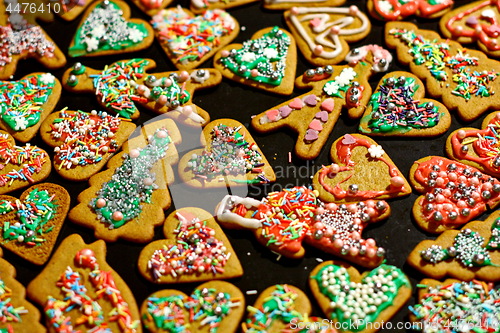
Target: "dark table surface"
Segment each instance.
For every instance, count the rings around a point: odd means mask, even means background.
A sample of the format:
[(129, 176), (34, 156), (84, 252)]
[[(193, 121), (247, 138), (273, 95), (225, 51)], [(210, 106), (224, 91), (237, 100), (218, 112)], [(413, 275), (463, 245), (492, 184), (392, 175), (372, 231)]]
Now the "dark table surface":
[[(308, 277), (310, 272), (318, 263), (319, 259), (328, 260), (334, 257), (307, 246), (305, 258), (298, 260), (280, 258), (256, 242), (250, 231), (225, 231), (229, 238), (243, 266), (245, 274), (241, 278), (229, 280), (243, 291), (254, 290), (260, 292), (272, 284), (286, 283), (295, 285), (305, 291), (311, 298), (315, 315), (323, 316), (314, 301), (308, 288)], [(260, 135), (251, 130), (252, 134), (278, 175), (276, 184), (249, 188), (249, 195), (259, 198), (271, 191), (298, 185), (310, 185), (311, 177), (322, 164), (330, 164), (329, 153), (332, 142), (344, 134), (357, 132), (358, 120), (352, 120), (342, 114), (322, 152), (315, 160), (306, 162), (293, 156), (291, 164), (288, 155), (293, 149), (297, 137), (293, 132), (280, 131), (266, 135)], [(414, 193), (407, 197), (390, 201), (392, 215), (385, 221), (377, 224), (365, 231), (365, 238), (372, 237), (387, 250), (386, 263), (401, 267), (415, 286), (424, 276), (411, 268), (405, 262), (407, 256), (417, 243), (424, 239), (435, 238), (417, 229), (411, 214), (411, 208), (418, 194)], [(291, 96), (278, 96), (255, 90), (224, 79), (217, 87), (197, 92), (192, 100), (210, 113), (212, 121), (219, 118), (233, 118), (248, 126), (252, 116), (288, 100)], [(155, 285), (140, 277), (136, 267), (139, 254), (144, 245), (119, 241), (108, 245), (107, 261), (128, 284), (140, 305), (147, 296), (158, 289), (176, 288), (188, 293), (199, 284)], [(412, 164), (417, 159), (430, 155), (444, 155), (445, 135), (431, 139), (408, 139), (380, 138), (376, 139), (406, 177)], [(258, 1), (249, 5), (228, 10), (239, 22), (242, 28), (234, 42), (239, 43), (249, 39), (256, 30), (275, 25), (287, 28), (281, 11), (264, 10)], [(156, 41), (151, 47), (143, 51), (123, 55), (75, 59), (69, 58), (67, 67), (52, 72), (60, 80), (64, 71), (78, 61), (89, 67), (100, 68), (117, 60), (135, 57), (152, 58), (157, 62), (156, 72), (175, 70)], [(209, 195), (188, 189), (175, 182), (174, 204), (178, 207), (195, 206), (212, 211), (224, 191)], [(68, 23), (58, 18), (54, 22), (41, 24), (62, 50), (66, 52), (80, 19)], [(100, 108), (92, 94), (77, 95), (64, 91), (55, 110), (67, 107), (72, 110), (89, 111)], [(26, 286), (43, 268), (31, 264), (4, 250), (4, 257), (16, 267), (18, 279)], [(53, 171), (47, 181), (63, 185), (72, 195), (72, 207), (76, 206), (76, 196), (88, 187), (87, 182), (67, 182)], [(72, 233), (79, 233), (87, 243), (95, 241), (92, 230), (79, 227), (68, 221), (64, 224), (57, 243)], [(368, 37), (351, 47), (375, 43), (383, 46), (383, 22), (372, 20), (372, 30)], [(33, 60), (21, 61), (15, 76), (15, 80), (32, 72), (46, 70)], [(183, 143), (179, 148), (180, 155), (192, 149), (198, 137), (196, 131), (183, 132)], [(463, 126), (479, 127), (484, 116), (472, 123), (464, 124), (452, 113), (452, 124), (448, 133)], [(432, 20), (409, 18), (420, 27), (437, 31), (438, 19)], [(309, 68), (314, 68), (299, 54), (297, 68), (297, 76)], [(402, 308), (392, 321), (395, 328), (396, 322), (407, 321), (408, 309)], [(141, 115), (136, 124), (141, 124), (155, 117), (153, 113), (141, 108)], [(366, 11), (366, 1), (348, 0), (344, 6), (357, 5), (361, 10)], [(149, 18), (131, 4), (132, 17)], [(390, 71), (409, 69), (395, 61), (391, 64)], [(32, 142), (52, 152), (37, 136)], [(374, 88), (383, 73), (372, 77), (370, 83)], [(189, 6), (188, 0), (174, 1), (171, 5)], [(246, 295), (247, 304), (252, 304), (258, 295)], [(155, 239), (164, 239), (161, 227), (155, 232)], [(210, 59), (202, 67), (213, 67)], [(403, 331), (392, 328), (381, 332)], [(302, 91), (296, 90), (292, 96), (301, 95)], [(457, 6), (470, 1), (456, 1)], [(15, 191), (11, 195), (18, 195), (23, 191)], [(174, 211), (173, 205), (166, 214)], [(480, 219), (487, 217), (489, 213), (485, 213)], [(416, 302), (413, 296), (409, 304)]]

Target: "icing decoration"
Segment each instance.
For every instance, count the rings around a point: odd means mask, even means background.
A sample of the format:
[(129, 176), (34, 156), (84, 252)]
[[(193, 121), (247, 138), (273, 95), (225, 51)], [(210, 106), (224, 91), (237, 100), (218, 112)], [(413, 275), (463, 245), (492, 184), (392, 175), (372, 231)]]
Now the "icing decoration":
[(232, 195), (227, 195), (219, 205), (216, 214), (217, 220), (227, 226), (233, 225), (242, 228), (254, 229), (256, 235), (261, 242), (274, 251), (289, 257), (295, 258), (304, 256), (303, 241), (326, 252), (357, 263), (364, 266), (375, 267), (381, 263), (385, 254), (385, 249), (376, 246), (374, 239), (362, 239), (361, 235), (364, 229), (368, 224), (376, 222), (388, 215), (389, 208), (386, 202), (371, 200), (357, 203), (336, 205), (332, 203), (323, 203), (317, 199), (317, 192), (305, 187), (293, 187), (282, 191), (269, 193), (261, 202), (250, 198), (242, 198)]
[(224, 268), (231, 254), (224, 245), (222, 241), (214, 237), (216, 235), (215, 230), (207, 226), (206, 221), (202, 221), (196, 216), (185, 213), (181, 213), (177, 212), (176, 217), (179, 222), (174, 232), (176, 239), (174, 244), (165, 245), (160, 249), (155, 250), (148, 262), (147, 266), (155, 280), (160, 280), (161, 276), (170, 275), (175, 278), (180, 275), (194, 275), (202, 273), (213, 273), (213, 279), (224, 272)]
[(494, 289), (492, 284), (487, 284), (481, 281), (475, 280), (468, 282), (448, 279), (444, 283), (434, 280), (425, 279), (417, 287), (422, 288), (419, 292), (419, 303), (414, 306), (409, 307), (417, 326), (422, 328), (422, 332), (426, 333), (435, 332), (495, 332), (498, 328), (498, 319), (499, 311), (498, 304), (500, 301), (498, 290)]
[(108, 0), (104, 0), (95, 6), (78, 29), (76, 33), (71, 47), (69, 48), (68, 53), (71, 57), (83, 56), (97, 52), (113, 50), (121, 50), (139, 45), (148, 35), (148, 31), (143, 23), (137, 23), (127, 22), (123, 16), (122, 8), (115, 2)]
[(253, 40), (248, 40), (244, 42), (242, 48), (238, 50), (234, 49), (230, 51), (222, 51), (220, 61), (223, 66), (227, 68), (233, 73), (246, 79), (275, 86), (279, 86), (281, 83), (285, 74), (286, 60), (287, 55), (291, 42), (289, 35), (278, 27), (274, 27), (260, 38)]
[(383, 264), (364, 275), (359, 282), (351, 281), (351, 276), (346, 268), (339, 265), (327, 263), (319, 268), (315, 275), (311, 275), (311, 284), (316, 284), (321, 294), (330, 301), (327, 311), (331, 319), (345, 326), (340, 327), (354, 327), (353, 331), (355, 332), (364, 330), (369, 324), (377, 321), (381, 313), (394, 305), (394, 301), (403, 288), (412, 288), (408, 279), (400, 269), (394, 266)]
[(211, 132), (210, 143), (201, 153), (192, 155), (187, 165), (195, 177), (203, 180), (210, 181), (218, 177), (236, 177), (243, 174), (252, 173), (259, 174), (253, 179), (242, 180), (244, 182), (253, 184), (266, 183), (271, 182), (265, 175), (261, 168), (265, 164), (256, 144), (247, 142), (244, 136), (239, 131), (241, 127), (227, 126), (223, 124), (219, 124), (214, 127)]
[[(100, 331), (104, 332), (109, 330), (108, 324), (105, 318), (107, 315), (110, 322), (117, 322), (121, 332), (136, 332), (141, 325), (140, 320), (133, 320), (128, 304), (123, 297), (121, 292), (116, 285), (111, 271), (104, 271), (99, 268), (99, 264), (93, 250), (85, 248), (77, 252), (74, 259), (75, 264), (78, 268), (91, 270), (86, 277), (81, 271), (74, 271), (69, 265), (57, 281), (57, 285), (64, 295), (63, 301), (48, 295), (44, 308), (45, 313), (52, 328), (57, 332), (73, 332), (74, 325), (84, 325), (91, 329), (95, 332)], [(105, 313), (98, 300), (106, 300), (111, 304), (112, 309), (109, 313)], [(95, 290), (95, 298), (89, 295), (87, 287), (83, 284), (88, 278)], [(67, 313), (75, 310), (80, 312), (81, 316), (73, 323), (71, 317)]]
[(37, 124), (40, 120), (43, 105), (47, 102), (55, 85), (55, 79), (53, 75), (49, 73), (31, 75), (18, 81), (0, 81), (0, 116), (3, 122), (11, 129), (15, 131), (22, 131)]
[(163, 4), (163, 0), (140, 0), (141, 5), (142, 5), (148, 9), (157, 9), (161, 8), (162, 4)]
[(236, 27), (236, 23), (232, 16), (223, 10), (218, 9), (205, 11), (203, 15), (194, 17), (190, 15), (180, 7), (165, 9), (161, 11), (153, 17), (151, 23), (156, 32), (161, 44), (167, 47), (175, 62), (179, 62), (184, 65), (200, 60), (213, 50), (221, 45), (221, 38), (230, 34)]
[(455, 1), (451, 0), (417, 0), (413, 1), (401, 0), (371, 0), (369, 6), (372, 6), (378, 17), (388, 21), (401, 20), (409, 16), (414, 15), (422, 17), (433, 17), (451, 7)]
[(441, 157), (432, 156), (426, 160), (416, 161), (413, 178), (418, 186), (417, 190), (426, 194), (417, 199), (418, 205), (418, 213), (426, 222), (444, 226), (449, 229), (462, 225), (484, 212), (489, 207), (494, 207), (500, 200), (500, 182), (493, 178), (482, 173), (475, 168)]
[(142, 203), (151, 203), (151, 197), (154, 191), (158, 187), (155, 183), (155, 176), (151, 171), (157, 162), (166, 156), (166, 153), (172, 141), (166, 129), (158, 129), (150, 139), (148, 145), (141, 149), (132, 149), (128, 154), (124, 155), (123, 163), (115, 170), (111, 180), (103, 184), (96, 197), (90, 204), (96, 214), (98, 219), (107, 224), (109, 229), (119, 228), (140, 215), (142, 211)]
[[(320, 197), (327, 197), (337, 201), (352, 201), (391, 197), (409, 194), (412, 191), (399, 170), (385, 153), (382, 147), (367, 137), (360, 135), (353, 135), (347, 134), (335, 141), (332, 147), (331, 155), (334, 163), (328, 166), (323, 166), (315, 176), (321, 188)], [(360, 184), (352, 183), (351, 178), (363, 171), (357, 168), (358, 164), (366, 163), (375, 162), (379, 161), (386, 165), (387, 171), (381, 171), (387, 174), (389, 186), (384, 185), (383, 188), (373, 188), (372, 183), (369, 178), (364, 182), (365, 188), (361, 187)], [(366, 161), (357, 160), (361, 157), (353, 158), (353, 150), (365, 148), (369, 153), (363, 157)], [(379, 173), (376, 177), (380, 177), (384, 174)], [(364, 167), (370, 168), (369, 164)], [(377, 173), (372, 171), (374, 175)], [(373, 182), (377, 183), (379, 180)]]
[[(313, 64), (324, 65), (323, 61), (327, 59), (329, 64), (338, 63), (345, 55), (349, 50), (345, 41), (353, 42), (359, 40), (367, 35), (371, 26), (368, 17), (355, 6), (346, 8), (324, 7), (294, 7), (284, 15), (289, 20), (292, 31), (296, 31), (299, 38), (303, 40), (307, 46), (308, 50), (302, 52), (310, 59)], [(323, 60), (317, 60), (314, 58), (322, 58)]]

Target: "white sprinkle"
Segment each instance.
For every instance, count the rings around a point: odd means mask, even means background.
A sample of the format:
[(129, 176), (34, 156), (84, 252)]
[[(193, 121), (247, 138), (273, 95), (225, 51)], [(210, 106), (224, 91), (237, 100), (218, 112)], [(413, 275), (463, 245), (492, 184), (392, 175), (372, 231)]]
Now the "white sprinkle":
[(256, 290), (247, 290), (246, 293), (248, 295), (254, 295), (258, 293), (258, 291)]

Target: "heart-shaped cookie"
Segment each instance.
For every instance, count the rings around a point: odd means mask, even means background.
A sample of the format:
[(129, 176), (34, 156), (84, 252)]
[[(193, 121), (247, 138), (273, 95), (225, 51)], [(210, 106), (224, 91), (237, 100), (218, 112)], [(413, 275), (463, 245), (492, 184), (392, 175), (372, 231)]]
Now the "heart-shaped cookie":
[(447, 276), (469, 281), (475, 279), (490, 281), (500, 281), (500, 212), (493, 212), (485, 221), (475, 221), (467, 223), (461, 230), (448, 230), (444, 232), (435, 240), (424, 240), (417, 245), (408, 256), (407, 262), (418, 270), (426, 275), (436, 279), (440, 279)]
[(51, 73), (32, 73), (17, 81), (0, 81), (0, 128), (8, 132), (17, 140), (24, 142), (30, 141), (36, 134), (42, 122), (52, 111), (55, 107), (59, 99), (61, 92), (61, 84)]
[(468, 3), (449, 12), (440, 19), (440, 27), (441, 31), (446, 38), (450, 38), (464, 44), (468, 44), (477, 42), (480, 49), (487, 54), (494, 57), (500, 56), (500, 39), (499, 35), (500, 29), (500, 6), (497, 1), (489, 0), (481, 0)]
[(417, 191), (424, 194), (417, 198), (413, 207), (413, 215), (418, 225), (424, 230), (431, 233), (440, 233), (446, 230), (455, 229), (477, 217), (489, 208), (494, 209), (500, 202), (500, 182), (496, 179), (484, 174), (477, 169), (443, 157), (435, 156), (430, 156), (417, 160), (410, 169), (410, 182)]
[(301, 258), (305, 255), (304, 242), (325, 252), (366, 267), (375, 267), (382, 263), (385, 253), (384, 249), (376, 246), (375, 240), (361, 238), (364, 227), (386, 218), (390, 213), (390, 207), (386, 202), (370, 200), (356, 203), (338, 205), (331, 203), (323, 203), (317, 199), (317, 192), (305, 187), (294, 187), (285, 189), (279, 192), (272, 192), (260, 201), (250, 198), (243, 198), (233, 195), (227, 195), (216, 209), (216, 217), (219, 223), (228, 228), (249, 229), (253, 231), (258, 241), (274, 252), (290, 258)]
[(494, 288), (493, 284), (488, 284), (482, 281), (476, 280), (469, 282), (453, 279), (447, 279), (443, 282), (432, 279), (424, 279), (417, 285), (419, 286), (417, 304), (410, 307), (410, 320), (414, 323), (413, 327), (420, 331), (430, 327), (438, 332), (454, 331), (471, 332), (476, 331), (480, 332), (497, 331), (496, 320), (500, 314), (497, 305), (500, 300), (498, 294), (498, 290)]
[(388, 46), (396, 49), (398, 58), (402, 64), (410, 65), (410, 71), (424, 81), (428, 94), (434, 98), (441, 98), (443, 103), (450, 111), (456, 109), (460, 118), (464, 121), (469, 122), (477, 118), (490, 109), (495, 110), (500, 109), (500, 82), (498, 68), (500, 68), (500, 62), (490, 59), (482, 52), (468, 49), (464, 52), (464, 47), (456, 42), (441, 38), (436, 32), (428, 30), (420, 30), (416, 25), (406, 22), (388, 22), (385, 27), (385, 39)]
[(43, 265), (49, 258), (65, 219), (68, 212), (71, 199), (68, 192), (62, 187), (58, 185), (49, 183), (41, 183), (33, 186), (24, 191), (18, 199), (7, 195), (0, 195), (0, 214), (2, 217), (2, 246), (8, 250), (37, 265)]
[(155, 241), (149, 244), (141, 251), (138, 262), (139, 271), (147, 280), (155, 283), (164, 284), (207, 281), (212, 280), (227, 279), (242, 276), (243, 270), (236, 254), (226, 236), (211, 214), (199, 208), (187, 207), (175, 211), (168, 216), (164, 224), (164, 234), (166, 239)]
[(359, 134), (346, 134), (335, 141), (332, 145), (330, 154), (333, 164), (322, 167), (313, 177), (313, 187), (318, 190), (320, 199), (330, 202), (348, 202), (371, 199), (384, 199), (405, 196), (411, 194), (411, 188), (401, 172), (379, 144), (370, 138)]
[(28, 297), (44, 308), (47, 327), (53, 331), (92, 330), (97, 331), (124, 332), (134, 332), (141, 333), (142, 329), (139, 311), (132, 292), (121, 278), (106, 262), (106, 245), (104, 241), (100, 240), (87, 245), (78, 234), (72, 234), (63, 241), (47, 265), (39, 275), (29, 283), (27, 289)]
[(465, 164), (470, 165), (496, 178), (500, 177), (500, 156), (498, 152), (498, 135), (500, 128), (500, 112), (494, 112), (485, 117), (482, 123), (481, 129), (469, 128), (462, 128), (451, 133), (447, 139), (446, 146), (446, 151), (449, 157)]
[(78, 195), (79, 204), (70, 211), (69, 218), (74, 223), (93, 229), (95, 237), (112, 243), (119, 238), (134, 242), (145, 243), (154, 238), (154, 227), (162, 224), (165, 219), (164, 211), (170, 207), (171, 199), (167, 185), (172, 182), (174, 177), (172, 167), (178, 160), (178, 155), (175, 146), (181, 142), (180, 134), (174, 122), (170, 119), (164, 119), (150, 123), (138, 129), (124, 145), (121, 153), (110, 159), (107, 165), (108, 169), (91, 177), (89, 181), (90, 187)]
[(14, 138), (6, 132), (0, 130), (0, 194), (4, 194), (30, 185), (44, 180), (49, 176), (51, 169), (51, 165), (49, 155), (43, 150), (35, 146), (30, 145), (29, 143), (24, 146), (20, 146), (16, 145)]
[(4, 332), (13, 332), (28, 333), (32, 332), (41, 333), (47, 332), (45, 328), (40, 322), (40, 312), (35, 306), (26, 300), (26, 291), (24, 285), (15, 279), (16, 273), (16, 268), (4, 259), (0, 257), (0, 311), (2, 315), (2, 322), (0, 325), (0, 330)]
[(153, 42), (154, 33), (151, 27), (146, 21), (139, 19), (130, 19), (130, 8), (126, 3), (120, 0), (103, 0), (95, 2), (87, 9), (71, 43), (67, 54), (72, 57), (87, 56), (97, 56), (119, 54), (138, 51), (148, 48)]
[(392, 55), (387, 50), (375, 45), (369, 45), (352, 50), (346, 57), (347, 65), (328, 66), (308, 70), (295, 80), (295, 87), (310, 89), (307, 93), (279, 105), (252, 118), (252, 126), (259, 132), (263, 133), (270, 132), (283, 127), (290, 128), (299, 135), (295, 147), (295, 152), (301, 159), (313, 159), (317, 157), (330, 135), (338, 119), (343, 108), (347, 109), (349, 117), (356, 118), (361, 116), (371, 94), (371, 88), (367, 79), (376, 72), (386, 71), (392, 60)]
[[(19, 60), (30, 58), (34, 58), (44, 66), (50, 69), (55, 69), (63, 67), (66, 63), (66, 58), (62, 52), (42, 28), (36, 24), (36, 19), (39, 18), (46, 21), (50, 20), (54, 17), (48, 8), (49, 4), (42, 0), (12, 0), (8, 1), (2, 0), (0, 3), (0, 80), (8, 80), (15, 73)], [(29, 9), (36, 9), (33, 11)]]
[(190, 9), (193, 13), (200, 14), (207, 10), (222, 9), (227, 9), (231, 8), (245, 5), (259, 0), (231, 0), (227, 1), (223, 0), (190, 0)]
[(386, 21), (404, 20), (406, 17), (414, 15), (425, 18), (434, 18), (442, 16), (445, 13), (453, 6), (454, 0), (442, 0), (438, 1), (428, 0), (419, 0), (404, 2), (397, 0), (368, 0), (367, 5), (368, 10), (374, 18)]
[(446, 132), (450, 126), (451, 122), (451, 117), (446, 107), (437, 101), (424, 98), (425, 90), (423, 83), (413, 74), (406, 72), (397, 71), (385, 75), (380, 81), (377, 88), (371, 97), (360, 123), (359, 129), (361, 133), (373, 136), (395, 136), (422, 137), (437, 136)]
[(190, 296), (178, 290), (168, 289), (155, 292), (144, 301), (141, 307), (141, 315), (145, 328), (154, 333), (167, 331), (191, 333), (198, 332), (204, 333), (217, 332), (235, 333), (245, 312), (245, 299), (243, 293), (233, 284), (223, 281), (209, 281), (197, 287)]
[[(383, 264), (373, 270), (360, 274), (356, 268), (342, 262), (328, 261), (319, 265), (311, 272), (309, 284), (312, 292), (323, 312), (327, 314), (327, 317), (337, 323), (342, 332), (355, 332), (372, 333), (378, 331), (384, 322), (388, 321), (407, 301), (411, 295), (411, 284), (405, 274), (395, 266)], [(353, 297), (353, 301), (349, 300)]]
[(273, 182), (277, 179), (272, 168), (250, 133), (242, 123), (232, 119), (218, 119), (205, 126), (201, 135), (201, 142), (205, 149), (198, 149), (187, 152), (180, 160), (178, 168), (181, 180), (190, 187), (199, 188), (220, 188), (238, 186), (246, 186), (250, 184), (259, 184)]
[(225, 78), (259, 89), (282, 95), (290, 95), (293, 91), (296, 67), (296, 45), (294, 39), (290, 33), (277, 27), (267, 28), (257, 31), (252, 37), (252, 39), (246, 41), (242, 44), (231, 44), (218, 51), (214, 58), (214, 67), (220, 71)]
[(246, 319), (242, 324), (242, 329), (244, 333), (270, 332), (302, 332), (305, 328), (308, 332), (325, 333), (335, 333), (337, 332), (333, 327), (328, 325), (328, 320), (310, 316), (312, 309), (311, 303), (305, 293), (297, 287), (290, 285), (284, 284), (269, 287), (260, 294), (253, 306), (248, 308), (248, 314)]
[(50, 115), (41, 126), (40, 134), (45, 143), (55, 148), (53, 162), (55, 171), (64, 178), (74, 181), (86, 180), (103, 168), (107, 162), (120, 148), (136, 128), (133, 123), (125, 119), (109, 115), (105, 112), (95, 111), (88, 113), (77, 111), (63, 110)]
[(223, 10), (219, 9), (205, 11), (202, 15), (196, 16), (188, 10), (180, 7), (172, 7), (161, 11), (153, 17), (151, 23), (162, 48), (177, 68), (183, 70), (189, 70), (197, 67), (215, 54), (218, 50), (231, 42), (239, 34), (239, 25), (235, 18)]
[(150, 59), (139, 59), (124, 60), (116, 62), (102, 70), (87, 68), (80, 63), (76, 63), (72, 68), (67, 70), (63, 76), (63, 85), (67, 90), (77, 93), (95, 93), (99, 103), (106, 109), (119, 115), (124, 118), (138, 119), (139, 115), (135, 102), (158, 114), (166, 114), (175, 121), (185, 125), (198, 128), (208, 123), (211, 118), (207, 112), (193, 103), (193, 95), (196, 90), (212, 87), (219, 84), (222, 79), (220, 72), (214, 69), (199, 69), (191, 71), (180, 71), (146, 74), (147, 70), (155, 67), (156, 63)]
[(323, 66), (336, 64), (342, 61), (349, 52), (349, 42), (357, 42), (367, 36), (371, 28), (370, 22), (367, 16), (356, 6), (342, 8), (336, 7), (329, 7), (324, 5), (321, 7), (294, 7), (284, 13), (285, 20), (297, 43), (298, 48), (309, 62), (317, 66)]

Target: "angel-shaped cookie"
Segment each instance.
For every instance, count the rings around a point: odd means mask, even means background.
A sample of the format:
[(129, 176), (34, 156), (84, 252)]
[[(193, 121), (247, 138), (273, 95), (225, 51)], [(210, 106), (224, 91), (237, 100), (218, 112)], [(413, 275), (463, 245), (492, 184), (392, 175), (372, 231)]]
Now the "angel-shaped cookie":
[(347, 109), (350, 118), (357, 118), (361, 116), (371, 96), (371, 88), (367, 80), (373, 73), (387, 71), (392, 60), (392, 56), (388, 51), (377, 45), (369, 45), (352, 50), (346, 57), (347, 65), (327, 66), (308, 70), (301, 76), (296, 79), (295, 84), (297, 88), (309, 89), (310, 91), (300, 96), (279, 105), (256, 116), (252, 120), (252, 126), (259, 132), (265, 133), (284, 127), (290, 128), (299, 135), (295, 147), (295, 153), (302, 159), (313, 159), (317, 157), (327, 140), (343, 108)]

